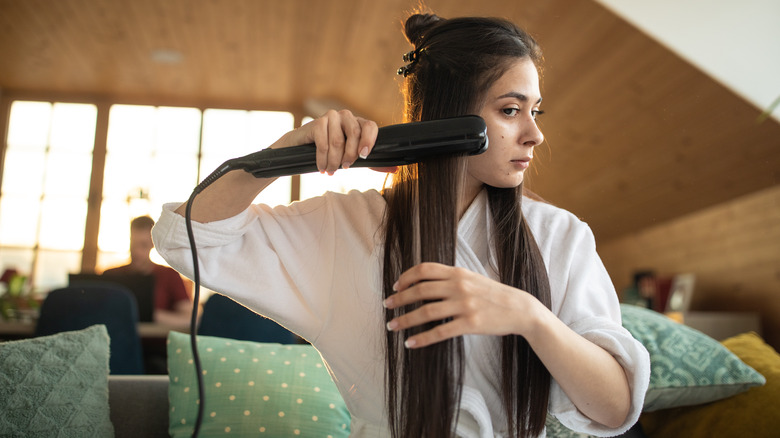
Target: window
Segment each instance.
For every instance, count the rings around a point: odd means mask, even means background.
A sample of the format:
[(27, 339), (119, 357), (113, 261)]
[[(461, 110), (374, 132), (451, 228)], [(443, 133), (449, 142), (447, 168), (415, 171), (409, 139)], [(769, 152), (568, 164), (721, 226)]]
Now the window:
[[(98, 242), (97, 271), (101, 271), (107, 268), (127, 263), (129, 254), (129, 223), (134, 218), (145, 214), (157, 220), (164, 202), (186, 201), (198, 178), (198, 159), (201, 125), (201, 111), (195, 108), (178, 108), (128, 105), (113, 105), (110, 110)], [(153, 251), (157, 263), (161, 262)]]
[[(105, 151), (94, 151), (98, 107), (88, 104), (14, 101), (10, 109), (10, 119), (0, 191), (0, 267), (17, 269), (21, 274), (30, 276), (30, 284), (36, 292), (44, 292), (67, 283), (67, 274), (81, 271), (85, 237), (89, 201), (100, 204), (100, 215), (97, 248), (91, 248), (97, 259), (95, 268), (99, 272), (109, 267), (126, 263), (129, 257), (129, 224), (132, 218), (142, 215), (159, 216), (163, 202), (186, 201), (196, 184), (225, 160), (265, 148), (293, 126), (293, 116), (286, 112), (245, 111), (128, 105), (113, 105), (110, 110)], [(256, 201), (273, 204), (288, 203), (291, 198), (290, 177), (277, 179)], [(89, 200), (94, 153), (105, 159), (100, 200)], [(161, 258), (153, 253), (155, 262), (164, 264)]]
[(17, 101), (12, 104), (0, 196), (0, 257), (3, 269), (14, 268), (23, 274), (31, 275), (31, 283), (43, 289), (63, 284), (63, 273), (79, 271), (87, 209), (97, 112), (95, 105), (80, 104)]
[[(165, 202), (187, 201), (195, 186), (226, 160), (245, 155), (266, 147), (293, 127), (293, 115), (287, 112), (273, 112), (208, 109), (202, 112), (195, 108), (113, 105), (110, 112), (99, 238), (97, 267), (98, 271), (129, 262), (129, 224), (133, 218), (144, 215), (157, 219)], [(256, 201), (274, 204), (281, 204), (290, 202), (290, 177), (276, 180)], [(166, 264), (154, 250), (151, 257), (157, 264)]]
[[(287, 112), (247, 111), (207, 109), (204, 114), (203, 146), (200, 171), (201, 180), (207, 176), (221, 164), (229, 159), (246, 155), (269, 146), (285, 133), (293, 129), (294, 125), (293, 114)], [(286, 204), (290, 202), (291, 196), (291, 184), (290, 177), (282, 177), (266, 188), (256, 200), (271, 205)]]

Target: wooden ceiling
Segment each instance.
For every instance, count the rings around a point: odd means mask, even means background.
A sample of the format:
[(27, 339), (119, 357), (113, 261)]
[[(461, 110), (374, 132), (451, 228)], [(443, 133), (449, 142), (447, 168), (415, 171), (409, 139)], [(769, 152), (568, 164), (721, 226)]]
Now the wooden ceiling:
[[(0, 0), (0, 87), (4, 96), (64, 97), (142, 103), (288, 110), (303, 114), (307, 99), (334, 100), (384, 125), (401, 121), (400, 80), (395, 74), (408, 47), (400, 31), (403, 18), (419, 4), (413, 0)], [(599, 240), (610, 239), (778, 184), (780, 177), (780, 125), (772, 119), (756, 124), (760, 111), (592, 0), (505, 1), (428, 0), (425, 5), (442, 16), (479, 15), (507, 17), (529, 30), (541, 42), (545, 55), (543, 86), (545, 116), (541, 124), (548, 142), (539, 148), (528, 185), (551, 202), (571, 210), (590, 224)], [(180, 54), (179, 63), (155, 62), (152, 55), (155, 50), (169, 56)]]

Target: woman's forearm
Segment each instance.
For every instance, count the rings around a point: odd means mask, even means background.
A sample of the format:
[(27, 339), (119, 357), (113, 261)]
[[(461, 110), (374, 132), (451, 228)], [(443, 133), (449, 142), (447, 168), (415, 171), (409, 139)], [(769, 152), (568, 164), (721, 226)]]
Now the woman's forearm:
[[(212, 222), (235, 216), (247, 208), (259, 194), (262, 190), (269, 186), (277, 178), (256, 178), (252, 174), (242, 170), (233, 170), (222, 176), (196, 196), (192, 206), (192, 220), (203, 223)], [(289, 147), (291, 143), (290, 139), (294, 131), (290, 131), (269, 147), (276, 148)], [(186, 207), (186, 202), (174, 211), (179, 214), (185, 215)]]
[[(263, 189), (272, 183), (276, 178), (256, 178), (251, 174), (242, 170), (234, 170), (224, 175), (201, 192), (195, 199), (192, 206), (192, 219), (197, 222), (206, 223), (228, 218), (236, 215), (246, 209)], [(186, 204), (182, 204), (175, 212), (185, 215)]]
[(631, 400), (630, 388), (624, 370), (614, 357), (605, 350), (589, 341), (573, 331), (548, 310), (544, 309), (539, 314), (533, 330), (526, 338), (535, 352), (557, 382), (579, 410), (591, 419), (608, 427), (617, 427), (623, 424), (630, 410)]
[[(234, 170), (224, 175), (198, 194), (192, 206), (192, 219), (197, 222), (206, 223), (228, 218), (237, 215), (248, 207), (264, 188), (269, 186), (277, 178), (257, 178), (244, 170)], [(268, 148), (282, 148), (299, 144), (303, 141), (296, 131), (289, 131)], [(175, 212), (185, 216), (186, 204), (182, 204)]]
[[(269, 148), (282, 148), (311, 143), (315, 143), (317, 168), (321, 171), (331, 174), (340, 168), (348, 168), (359, 156), (365, 158), (370, 152), (376, 140), (378, 128), (375, 122), (356, 117), (347, 110), (338, 111), (330, 110), (323, 116), (299, 128), (286, 133)], [(239, 170), (229, 172), (201, 192), (196, 198), (192, 206), (192, 219), (198, 222), (211, 222), (235, 216), (248, 207), (261, 191), (273, 182), (275, 178), (257, 178), (244, 171)], [(186, 203), (177, 209), (177, 213), (184, 215), (186, 210)]]

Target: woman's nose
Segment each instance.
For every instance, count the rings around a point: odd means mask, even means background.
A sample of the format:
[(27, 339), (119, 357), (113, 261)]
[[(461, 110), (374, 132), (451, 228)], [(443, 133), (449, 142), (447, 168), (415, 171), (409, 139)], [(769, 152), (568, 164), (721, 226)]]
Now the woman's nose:
[(544, 141), (544, 137), (542, 132), (538, 127), (535, 121), (531, 121), (528, 129), (522, 139), (522, 143), (524, 146), (528, 146), (532, 147), (540, 144)]

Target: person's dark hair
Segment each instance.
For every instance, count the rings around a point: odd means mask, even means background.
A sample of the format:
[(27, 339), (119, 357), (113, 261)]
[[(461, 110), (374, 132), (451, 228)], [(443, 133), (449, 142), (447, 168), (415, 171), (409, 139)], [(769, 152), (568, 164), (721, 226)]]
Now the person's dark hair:
[(131, 221), (130, 226), (131, 230), (137, 230), (152, 229), (155, 223), (153, 219), (149, 216), (141, 216), (135, 218)]
[[(414, 14), (406, 20), (404, 31), (414, 50), (405, 71), (406, 121), (417, 121), (479, 113), (489, 88), (517, 59), (528, 58), (540, 66), (541, 52), (535, 41), (525, 32), (506, 20), (491, 18), (459, 18), (446, 20), (431, 14)], [(428, 261), (454, 265), (458, 218), (457, 207), (465, 169), (465, 157), (431, 159), (418, 164), (403, 167), (394, 175), (392, 187), (384, 192), (388, 205), (385, 220), (383, 283), (385, 297), (393, 294), (392, 286), (402, 272), (419, 263)], [(401, 332), (386, 332), (387, 357), (385, 379), (389, 422), (393, 437), (449, 437), (454, 435), (464, 375), (464, 344), (460, 337), (420, 349), (404, 349), (403, 342), (406, 337), (431, 329), (441, 321)], [(494, 232), (491, 238), (496, 252), (500, 281), (533, 294), (546, 306), (550, 306), (549, 282), (541, 255), (521, 212), (522, 191), (521, 187), (507, 189), (486, 187)], [(512, 336), (496, 337), (496, 351), (500, 353), (502, 395), (510, 436), (536, 436), (544, 429), (550, 382), (550, 374), (523, 338)], [(420, 306), (415, 305), (385, 312), (387, 321)]]

